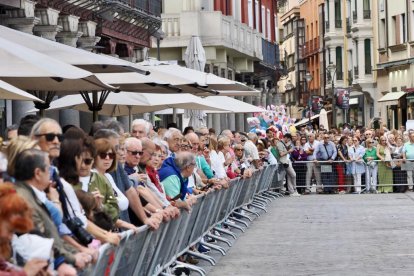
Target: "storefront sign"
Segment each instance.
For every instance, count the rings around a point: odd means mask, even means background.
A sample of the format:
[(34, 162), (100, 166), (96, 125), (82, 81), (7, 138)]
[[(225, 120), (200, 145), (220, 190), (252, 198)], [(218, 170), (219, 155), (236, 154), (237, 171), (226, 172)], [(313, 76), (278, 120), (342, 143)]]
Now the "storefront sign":
[(312, 112), (315, 113), (319, 113), (323, 106), (323, 98), (320, 96), (312, 96)]
[(337, 88), (336, 91), (336, 106), (342, 109), (349, 109), (350, 105), (350, 89), (348, 88)]

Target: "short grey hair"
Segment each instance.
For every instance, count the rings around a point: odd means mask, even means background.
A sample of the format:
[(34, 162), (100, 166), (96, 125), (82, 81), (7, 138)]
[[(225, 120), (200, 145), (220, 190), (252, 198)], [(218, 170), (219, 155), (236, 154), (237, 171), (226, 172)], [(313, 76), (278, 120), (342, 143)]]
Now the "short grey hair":
[(164, 134), (163, 138), (164, 140), (168, 140), (173, 137), (173, 135), (178, 133), (181, 137), (182, 135), (182, 134), (180, 130), (175, 128), (172, 128), (172, 127), (168, 129)]
[(34, 124), (31, 131), (30, 136), (32, 139), (37, 135), (41, 134), (40, 131), (41, 128), (43, 124), (47, 123), (51, 123), (57, 125), (61, 130), (61, 127), (59, 123), (55, 120), (50, 118), (43, 118)]
[(146, 135), (148, 135), (150, 131), (150, 129), (152, 125), (153, 124), (151, 124), (147, 121), (143, 119), (136, 119), (132, 122), (131, 126), (131, 130), (135, 127), (133, 126), (139, 125), (143, 125), (146, 133)]
[(168, 152), (169, 151), (169, 147), (167, 142), (163, 140), (161, 140), (161, 139), (157, 137), (152, 140), (156, 146), (160, 147), (160, 148), (164, 149), (165, 152)]
[(187, 167), (193, 164), (195, 164), (196, 160), (194, 154), (193, 154), (190, 152), (180, 152), (176, 154), (174, 161), (175, 164), (180, 170), (181, 171)]
[(116, 139), (120, 137), (120, 136), (115, 130), (109, 129), (100, 129), (94, 134), (93, 138), (96, 139), (94, 140), (103, 138), (106, 139), (114, 138)]
[(142, 143), (138, 138), (134, 137), (129, 137), (125, 139), (125, 148), (129, 148), (132, 145), (136, 143), (141, 145), (142, 147)]
[(258, 139), (258, 136), (254, 133), (248, 133), (247, 135), (248, 139), (252, 141)]

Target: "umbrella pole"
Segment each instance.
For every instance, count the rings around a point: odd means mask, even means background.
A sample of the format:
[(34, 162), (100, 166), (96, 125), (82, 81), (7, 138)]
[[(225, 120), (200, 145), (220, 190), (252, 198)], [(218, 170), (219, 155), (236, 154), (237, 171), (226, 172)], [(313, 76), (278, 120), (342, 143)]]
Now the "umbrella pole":
[(93, 115), (93, 122), (99, 121), (98, 120), (98, 111), (96, 109), (98, 102), (98, 94), (95, 90), (93, 93), (92, 91), (92, 99)]
[(39, 109), (39, 116), (42, 118), (44, 118), (45, 114), (45, 110), (43, 109)]
[(177, 109), (175, 108), (173, 108), (173, 122), (176, 123), (177, 121)]
[(132, 132), (131, 125), (132, 127), (132, 106), (128, 106), (129, 113), (128, 117), (129, 123), (129, 131)]

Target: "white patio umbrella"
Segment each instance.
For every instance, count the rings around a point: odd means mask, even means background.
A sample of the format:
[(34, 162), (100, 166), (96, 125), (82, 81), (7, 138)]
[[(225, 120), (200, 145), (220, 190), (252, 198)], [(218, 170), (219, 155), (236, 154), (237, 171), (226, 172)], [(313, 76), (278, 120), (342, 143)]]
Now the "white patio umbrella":
[[(208, 96), (210, 97), (206, 97), (203, 99), (207, 100), (213, 104), (217, 107), (223, 108), (224, 107), (230, 111), (225, 112), (227, 113), (248, 113), (265, 112), (266, 110), (260, 107), (252, 105), (236, 99), (230, 97), (224, 96)], [(222, 111), (209, 111), (206, 113), (225, 113)]]
[(135, 67), (129, 62), (109, 56), (97, 54), (84, 50), (66, 45), (36, 36), (18, 31), (12, 29), (4, 26), (0, 26), (0, 37), (11, 42), (22, 45), (35, 51), (69, 64), (74, 65), (94, 73), (104, 73), (127, 72), (140, 70)]
[[(202, 45), (200, 38), (197, 36), (192, 36), (190, 40), (187, 48), (185, 52), (184, 59), (187, 67), (193, 69), (197, 71), (204, 72), (206, 62), (206, 58), (205, 51)], [(200, 110), (194, 110), (188, 109), (185, 116), (189, 119), (188, 125), (198, 129), (206, 126), (206, 120), (207, 115), (204, 111)]]
[(36, 97), (31, 94), (24, 91), (14, 86), (9, 84), (6, 82), (0, 80), (0, 99), (17, 100), (32, 101), (36, 101), (43, 102), (42, 100)]
[[(123, 116), (127, 115), (131, 116), (133, 114), (151, 112), (168, 108), (180, 108), (205, 109), (219, 111), (225, 111), (220, 108), (215, 107), (213, 103), (191, 94), (157, 94), (143, 93), (122, 92), (118, 93), (112, 93), (107, 95), (106, 101), (102, 101), (99, 112), (100, 114), (110, 116)], [(91, 111), (89, 106), (81, 95), (69, 95), (51, 102), (49, 110), (72, 109), (89, 112)], [(29, 112), (34, 112), (37, 110), (32, 110)], [(100, 92), (98, 92), (99, 97)]]
[(320, 112), (319, 122), (319, 126), (323, 125), (324, 127), (324, 129), (329, 130), (328, 115), (328, 113), (323, 107)]

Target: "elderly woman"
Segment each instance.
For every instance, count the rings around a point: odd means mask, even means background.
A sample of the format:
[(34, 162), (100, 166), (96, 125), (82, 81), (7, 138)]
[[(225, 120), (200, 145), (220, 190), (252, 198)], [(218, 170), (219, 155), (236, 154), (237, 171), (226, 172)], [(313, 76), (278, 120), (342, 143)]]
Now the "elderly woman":
[(354, 183), (354, 192), (357, 193), (361, 193), (361, 188), (362, 184), (361, 177), (365, 172), (365, 165), (363, 161), (363, 157), (365, 153), (365, 149), (360, 144), (360, 139), (357, 135), (352, 138), (353, 144), (353, 146), (349, 148), (348, 154), (351, 162), (351, 169), (353, 177)]
[(378, 193), (388, 193), (393, 191), (393, 180), (391, 156), (391, 150), (387, 144), (387, 140), (385, 136), (381, 136), (380, 141), (377, 147), (377, 156), (380, 161), (378, 165), (378, 180), (379, 186)]
[[(293, 160), (293, 164), (292, 165), (295, 171), (297, 176), (296, 183), (298, 193), (304, 194), (305, 193), (306, 181), (306, 174), (307, 166), (305, 162), (303, 161), (307, 161), (308, 156), (301, 143), (301, 140), (296, 140), (295, 142), (295, 146), (292, 153), (291, 154), (291, 159)], [(307, 194), (309, 193), (308, 191)]]
[(391, 153), (391, 156), (394, 161), (395, 166), (393, 169), (393, 183), (395, 184), (393, 187), (393, 191), (397, 193), (402, 193), (406, 192), (408, 188), (409, 187), (404, 184), (407, 184), (407, 172), (402, 170), (401, 169), (403, 155), (403, 151), (404, 145), (402, 136), (397, 136), (396, 141), (396, 145)]
[(46, 270), (48, 266), (47, 260), (35, 259), (28, 261), (23, 268), (18, 267), (6, 261), (11, 255), (11, 240), (15, 232), (22, 234), (32, 230), (33, 226), (31, 215), (32, 215), (30, 207), (22, 197), (16, 193), (16, 191), (11, 183), (0, 184), (0, 230), (0, 275), (20, 276), (21, 275), (46, 275), (48, 274)]

